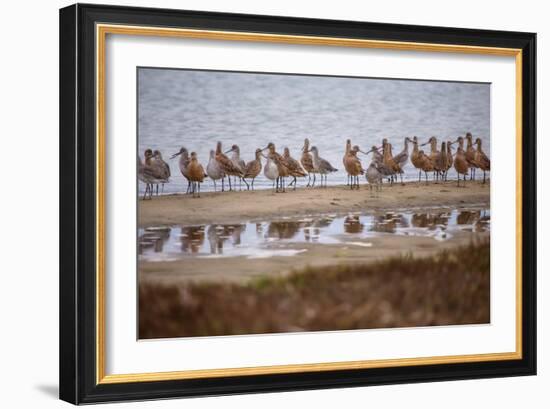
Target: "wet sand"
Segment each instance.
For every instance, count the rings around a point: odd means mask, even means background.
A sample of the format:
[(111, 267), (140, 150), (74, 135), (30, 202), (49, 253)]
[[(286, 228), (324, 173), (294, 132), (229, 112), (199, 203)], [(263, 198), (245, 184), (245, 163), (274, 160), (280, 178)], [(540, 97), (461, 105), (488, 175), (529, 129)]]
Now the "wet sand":
[(367, 212), (377, 210), (391, 210), (407, 208), (437, 207), (446, 208), (458, 208), (470, 205), (490, 207), (490, 185), (476, 181), (467, 183), (465, 188), (456, 186), (456, 180), (438, 184), (431, 182), (427, 186), (423, 183), (411, 182), (402, 185), (398, 183), (391, 187), (385, 183), (381, 192), (372, 192), (363, 184), (359, 190), (351, 190), (345, 186), (322, 188), (299, 188), (282, 193), (275, 193), (271, 190), (221, 192), (213, 193), (203, 193), (200, 198), (193, 198), (189, 195), (170, 195), (155, 197), (151, 200), (140, 200), (138, 208), (138, 227), (146, 227), (158, 225), (188, 225), (212, 223), (228, 223), (259, 219), (268, 219), (284, 216), (296, 216), (325, 213)]

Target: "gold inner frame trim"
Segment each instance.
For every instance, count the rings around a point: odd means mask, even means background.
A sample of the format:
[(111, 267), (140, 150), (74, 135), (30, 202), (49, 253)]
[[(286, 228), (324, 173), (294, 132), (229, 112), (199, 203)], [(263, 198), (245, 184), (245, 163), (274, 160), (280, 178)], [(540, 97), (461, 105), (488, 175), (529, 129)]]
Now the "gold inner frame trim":
[[(522, 359), (522, 174), (522, 49), (445, 44), (423, 43), (342, 38), (225, 31), (105, 24), (96, 24), (96, 190), (97, 194), (96, 211), (96, 355), (96, 383), (104, 384), (192, 379), (305, 372), (393, 367), (510, 360)], [(424, 52), (438, 52), (509, 56), (515, 56), (516, 74), (516, 334), (516, 350), (512, 352), (407, 358), (286, 365), (247, 367), (126, 374), (105, 374), (105, 223), (105, 44), (107, 34), (146, 36), (233, 41), (364, 48)]]

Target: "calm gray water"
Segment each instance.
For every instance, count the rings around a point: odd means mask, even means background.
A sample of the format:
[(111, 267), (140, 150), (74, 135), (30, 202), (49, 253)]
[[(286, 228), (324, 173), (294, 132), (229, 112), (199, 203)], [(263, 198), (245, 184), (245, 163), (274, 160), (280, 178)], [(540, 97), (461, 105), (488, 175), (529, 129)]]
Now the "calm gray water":
[(490, 230), (490, 209), (465, 209), (448, 211), (436, 210), (427, 212), (399, 211), (374, 214), (370, 213), (351, 213), (345, 216), (330, 214), (296, 218), (287, 217), (269, 221), (259, 221), (234, 224), (218, 224), (183, 226), (159, 226), (138, 230), (139, 256), (141, 261), (163, 261), (176, 260), (187, 257), (232, 257), (265, 258), (275, 256), (292, 256), (307, 251), (291, 245), (303, 243), (332, 244), (342, 244), (352, 246), (372, 247), (372, 243), (365, 241), (370, 238), (389, 234), (431, 237), (435, 240), (442, 241), (450, 239), (459, 231), (466, 231), (476, 233)]
[[(339, 171), (328, 178), (329, 184), (346, 184), (346, 175), (341, 164), (347, 138), (365, 150), (387, 138), (393, 145), (394, 156), (403, 149), (403, 137), (417, 135), (422, 143), (432, 136), (453, 140), (469, 131), (476, 137), (482, 137), (484, 151), (490, 155), (490, 84), (399, 80), (237, 73), (140, 68), (138, 74), (138, 149), (141, 156), (146, 148), (159, 149), (172, 168), (172, 181), (165, 186), (165, 194), (184, 191), (186, 183), (179, 171), (177, 160), (167, 159), (184, 145), (189, 151), (196, 151), (200, 161), (206, 169), (210, 150), (215, 148), (216, 141), (221, 141), (225, 150), (235, 143), (240, 146), (242, 158), (246, 161), (252, 160), (255, 149), (265, 147), (268, 142), (274, 142), (279, 152), (287, 145), (293, 157), (299, 159), (304, 138), (308, 137), (319, 149), (320, 155), (331, 162)], [(409, 179), (418, 177), (414, 167), (409, 162), (405, 167), (405, 177)], [(255, 182), (256, 188), (271, 187), (271, 183), (262, 174)], [(213, 189), (212, 182), (207, 179), (200, 190), (208, 191)], [(371, 155), (362, 158), (366, 169)]]

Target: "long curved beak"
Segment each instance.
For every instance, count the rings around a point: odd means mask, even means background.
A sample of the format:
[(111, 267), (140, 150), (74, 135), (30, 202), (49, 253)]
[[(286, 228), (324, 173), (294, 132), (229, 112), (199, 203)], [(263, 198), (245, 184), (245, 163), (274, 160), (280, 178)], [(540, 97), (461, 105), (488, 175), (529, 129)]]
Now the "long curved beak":
[(224, 152), (226, 154), (233, 151), (233, 149), (230, 149)]
[(424, 146), (429, 144), (431, 142), (427, 142), (425, 143), (418, 145), (420, 146)]
[(173, 159), (181, 154), (181, 152), (179, 152), (174, 154), (169, 158), (172, 159)]

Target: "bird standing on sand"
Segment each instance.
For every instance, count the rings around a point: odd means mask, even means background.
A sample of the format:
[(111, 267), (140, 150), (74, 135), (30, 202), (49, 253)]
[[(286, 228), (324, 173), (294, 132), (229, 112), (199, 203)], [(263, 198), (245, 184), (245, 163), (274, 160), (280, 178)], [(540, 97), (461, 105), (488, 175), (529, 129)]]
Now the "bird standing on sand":
[(137, 158), (138, 162), (137, 176), (139, 180), (145, 184), (146, 187), (143, 198), (144, 201), (149, 193), (149, 199), (152, 199), (152, 195), (153, 185), (158, 183), (158, 179), (155, 177), (155, 173), (153, 169), (150, 165), (144, 164), (138, 154)]
[(440, 173), (446, 165), (441, 168), (438, 166), (443, 165), (444, 162), (440, 161), (439, 158), (441, 152), (437, 150), (437, 139), (435, 136), (431, 136), (427, 142), (421, 145), (422, 146), (430, 144), (430, 154), (429, 156), (433, 165), (434, 169), (434, 174), (436, 182), (434, 183), (438, 183)]
[(348, 175), (348, 184), (350, 187), (350, 189), (359, 189), (359, 175), (363, 175), (364, 173), (361, 162), (357, 155), (360, 150), (358, 146), (354, 146), (352, 149), (350, 146), (349, 151), (346, 146), (347, 151), (343, 159), (343, 163), (345, 168)]
[(413, 145), (413, 150), (411, 154), (411, 161), (414, 167), (419, 170), (419, 184), (421, 181), (422, 166), (422, 162), (420, 159), (418, 144), (418, 140), (417, 136), (414, 136), (412, 141)]
[(375, 187), (376, 191), (380, 191), (382, 187), (383, 174), (381, 172), (379, 168), (381, 165), (374, 161), (372, 161), (366, 171), (366, 178), (371, 192), (373, 191), (373, 187)]
[(443, 181), (444, 177), (444, 173), (446, 172), (448, 160), (447, 155), (447, 146), (446, 142), (442, 142), (441, 144), (441, 148), (436, 158), (436, 168), (441, 174), (441, 180)]
[(400, 173), (399, 171), (401, 182), (402, 185), (403, 183), (403, 169), (409, 158), (409, 150), (408, 143), (413, 141), (408, 137), (404, 137), (404, 145), (403, 149), (400, 153), (393, 157), (393, 159), (399, 167), (401, 171)]
[(427, 173), (430, 172), (435, 172), (435, 167), (432, 159), (431, 156), (426, 155), (423, 150), (419, 150), (419, 159), (421, 166), (422, 172), (423, 170), (425, 174), (425, 178), (426, 186), (428, 183), (428, 178)]
[(267, 161), (264, 167), (264, 173), (265, 177), (273, 182), (273, 188), (275, 192), (278, 192), (279, 188), (278, 184), (279, 180), (279, 172), (277, 164), (274, 161), (270, 155), (265, 155), (261, 154), (267, 159)]
[[(262, 155), (262, 149), (256, 149), (255, 154), (255, 159), (249, 162), (245, 165), (244, 174), (242, 178), (246, 185), (248, 190), (251, 187), (254, 191), (254, 181), (261, 171), (262, 167), (261, 159)], [(248, 178), (252, 179), (250, 186), (246, 180)]]
[(476, 168), (480, 167), (476, 161), (476, 152), (473, 146), (472, 139), (472, 135), (469, 131), (466, 135), (467, 146), (465, 153), (465, 157), (468, 163), (470, 170), (470, 180), (475, 179)]
[(453, 157), (452, 146), (453, 142), (449, 141), (447, 141), (447, 161), (445, 169), (444, 178), (445, 181), (447, 181), (448, 172), (449, 170), (453, 165)]
[(390, 185), (393, 185), (394, 177), (397, 173), (402, 173), (401, 167), (397, 164), (393, 158), (391, 150), (391, 144), (386, 140), (388, 139), (383, 139), (382, 147), (383, 151), (382, 153), (383, 159), (383, 163), (386, 167), (391, 172), (390, 177)]
[(464, 138), (460, 137), (454, 142), (458, 142), (458, 146), (457, 151), (455, 155), (454, 162), (454, 167), (457, 173), (457, 186), (460, 187), (460, 176), (463, 175), (464, 187), (466, 183), (466, 177), (468, 173), (469, 168), (469, 164), (464, 151), (463, 146)]
[(203, 167), (198, 161), (196, 152), (192, 152), (190, 161), (187, 168), (188, 172), (188, 177), (192, 184), (192, 193), (194, 198), (196, 192), (198, 197), (200, 197), (200, 185), (203, 181), (205, 176), (207, 176), (204, 171)]
[(241, 177), (243, 176), (243, 172), (236, 166), (233, 163), (222, 151), (222, 146), (221, 142), (217, 142), (216, 150), (216, 154), (215, 156), (216, 160), (219, 164), (224, 174), (228, 177), (229, 185), (229, 190), (232, 190), (232, 188), (230, 176), (234, 176)]
[(321, 178), (321, 187), (323, 187), (323, 176), (324, 178), (324, 187), (327, 187), (327, 175), (338, 170), (332, 166), (328, 161), (319, 156), (318, 147), (314, 146), (309, 150), (312, 152), (313, 160), (313, 164), (315, 172), (320, 174)]
[(276, 181), (277, 183), (276, 192), (286, 192), (285, 185), (285, 178), (290, 175), (287, 161), (285, 160), (283, 156), (276, 152), (275, 143), (269, 142), (267, 146), (262, 150), (269, 150), (268, 156), (271, 160), (277, 167), (278, 171), (278, 177)]
[[(302, 150), (302, 155), (300, 161), (303, 168), (308, 174), (308, 183), (306, 187), (314, 186), (315, 182), (315, 170), (313, 164), (313, 160), (312, 156), (309, 152), (309, 139), (305, 137), (304, 144)], [(311, 185), (311, 175), (313, 175), (313, 182)]]
[(184, 147), (182, 147), (178, 152), (173, 155), (172, 155), (170, 159), (174, 159), (175, 157), (180, 156), (179, 163), (178, 162), (180, 171), (188, 183), (187, 188), (187, 193), (189, 193), (191, 188), (191, 184), (189, 179), (188, 176), (187, 167), (190, 161), (189, 158), (188, 150)]
[[(226, 154), (230, 152), (232, 152), (231, 158), (230, 159), (234, 166), (237, 168), (244, 174), (245, 169), (246, 165), (245, 161), (240, 158), (240, 149), (238, 145), (234, 144), (233, 143), (232, 148), (225, 152)], [(242, 177), (243, 176), (239, 177), (239, 190), (243, 189), (242, 188)], [(235, 188), (236, 186), (236, 182), (237, 176), (235, 176), (234, 180)]]
[(482, 142), (480, 138), (477, 138), (475, 142), (477, 146), (477, 148), (475, 152), (475, 161), (480, 169), (483, 171), (483, 184), (487, 183), (486, 182), (486, 172), (491, 170), (490, 169), (490, 160), (487, 155), (483, 152), (482, 147)]
[[(163, 160), (161, 152), (158, 149), (153, 152), (154, 163), (154, 167), (159, 176), (162, 186), (162, 194), (164, 189), (164, 184), (169, 182), (170, 180), (171, 173), (169, 165)], [(157, 185), (157, 196), (158, 194), (158, 183)]]
[(308, 174), (302, 167), (299, 162), (290, 156), (290, 152), (288, 147), (285, 147), (284, 150), (283, 157), (286, 161), (286, 163), (289, 173), (293, 178), (293, 182), (290, 182), (289, 186), (294, 184), (294, 190), (296, 189), (296, 185), (297, 177), (304, 177)]
[(216, 159), (214, 150), (210, 150), (210, 156), (209, 161), (207, 165), (206, 172), (208, 176), (213, 181), (214, 185), (214, 189), (216, 192), (216, 180), (222, 179), (222, 193), (224, 190), (223, 182), (225, 175), (220, 165)]

